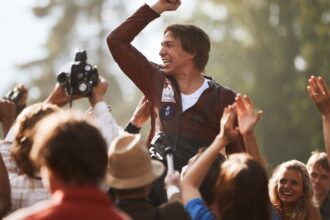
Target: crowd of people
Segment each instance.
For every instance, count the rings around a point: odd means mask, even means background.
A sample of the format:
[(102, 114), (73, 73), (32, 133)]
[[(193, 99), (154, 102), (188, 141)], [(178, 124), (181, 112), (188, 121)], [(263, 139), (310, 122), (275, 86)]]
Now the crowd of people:
[[(330, 90), (322, 77), (311, 76), (307, 83), (308, 93), (321, 115), (325, 148), (323, 152), (316, 151), (312, 153), (307, 163), (295, 160), (286, 161), (276, 166), (270, 178), (266, 171), (266, 160), (262, 157), (254, 130), (262, 116), (262, 111), (257, 111), (249, 96), (238, 94), (231, 89), (221, 85), (204, 73), (209, 58), (210, 42), (208, 35), (200, 28), (193, 25), (172, 24), (166, 28), (159, 53), (164, 64), (159, 65), (150, 61), (130, 43), (150, 22), (159, 17), (163, 12), (176, 10), (181, 4), (180, 0), (158, 0), (151, 6), (145, 4), (109, 34), (107, 42), (113, 58), (122, 70), (144, 94), (127, 124), (121, 128), (116, 122), (104, 99), (109, 85), (101, 75), (88, 96), (90, 107), (85, 114), (61, 108), (73, 100), (86, 96), (68, 96), (65, 87), (57, 83), (45, 101), (27, 106), (28, 89), (20, 83), (15, 89), (21, 93), (20, 102), (0, 98), (0, 119), (4, 136), (0, 144), (0, 216), (6, 219), (119, 219), (154, 220), (158, 219), (227, 220), (330, 220)], [(144, 140), (139, 132), (149, 119), (152, 124), (148, 137)]]

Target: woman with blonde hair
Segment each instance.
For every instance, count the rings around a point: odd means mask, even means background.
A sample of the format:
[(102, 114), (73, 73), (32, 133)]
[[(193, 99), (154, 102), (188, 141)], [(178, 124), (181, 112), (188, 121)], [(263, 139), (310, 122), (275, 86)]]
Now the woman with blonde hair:
[(321, 219), (320, 214), (314, 203), (313, 196), (313, 192), (311, 183), (309, 175), (305, 165), (301, 162), (296, 160), (290, 160), (279, 165), (274, 171), (269, 183), (269, 188), (270, 198), (274, 208), (280, 215), (283, 220), (316, 220)]

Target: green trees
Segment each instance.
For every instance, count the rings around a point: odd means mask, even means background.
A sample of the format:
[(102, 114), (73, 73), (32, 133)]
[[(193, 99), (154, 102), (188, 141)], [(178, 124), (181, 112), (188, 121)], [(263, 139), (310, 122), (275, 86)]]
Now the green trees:
[[(69, 72), (71, 63), (74, 59), (74, 53), (75, 49), (79, 48), (87, 50), (88, 62), (97, 66), (99, 73), (103, 75), (109, 82), (109, 91), (106, 95), (106, 101), (116, 107), (112, 108), (117, 114), (119, 118), (128, 118), (130, 112), (125, 110), (134, 108), (126, 103), (122, 102), (123, 96), (118, 80), (114, 75), (113, 66), (113, 61), (106, 45), (106, 36), (113, 27), (114, 29), (113, 18), (120, 19), (125, 19), (119, 15), (124, 12), (125, 8), (122, 1), (103, 1), (99, 0), (87, 1), (79, 1), (73, 0), (65, 1), (49, 0), (46, 5), (38, 5), (32, 8), (34, 13), (41, 21), (47, 20), (50, 25), (48, 38), (44, 46), (45, 56), (37, 60), (33, 60), (20, 66), (24, 69), (33, 70), (35, 80), (31, 83), (30, 88), (35, 86), (41, 90), (41, 96), (37, 99), (43, 100), (50, 92), (56, 81), (56, 75), (62, 71)], [(74, 103), (75, 108), (87, 109), (88, 101), (84, 99)]]
[[(263, 152), (272, 166), (291, 158), (297, 158), (305, 162), (311, 151), (317, 148), (323, 149), (323, 143), (320, 116), (309, 98), (306, 90), (307, 80), (310, 74), (322, 75), (330, 84), (330, 78), (327, 73), (330, 69), (329, 57), (330, 53), (330, 2), (326, 0), (238, 0), (234, 1), (214, 0), (207, 0), (199, 1), (187, 0), (182, 2), (182, 7), (188, 4), (194, 12), (188, 13), (164, 15), (167, 24), (172, 22), (183, 23), (192, 23), (200, 26), (208, 32), (212, 40), (212, 53), (206, 72), (222, 84), (227, 85), (239, 92), (249, 94), (256, 105), (265, 111), (257, 132)], [(133, 103), (129, 103), (123, 96), (122, 90), (135, 85), (119, 86), (118, 78), (114, 73), (121, 74), (114, 64), (105, 42), (106, 35), (121, 21), (128, 16), (127, 9), (129, 2), (114, 0), (103, 1), (99, 0), (88, 1), (74, 0), (64, 1), (50, 0), (47, 5), (37, 6), (33, 9), (36, 16), (45, 19), (50, 19), (54, 24), (49, 33), (49, 37), (45, 45), (45, 55), (42, 59), (32, 61), (22, 66), (31, 70), (38, 75), (34, 85), (40, 87), (42, 100), (49, 92), (55, 81), (55, 73), (69, 69), (69, 64), (72, 60), (74, 48), (81, 47), (87, 50), (90, 63), (97, 64), (100, 71), (109, 81), (109, 90), (106, 100), (112, 105), (115, 115), (121, 123), (127, 121), (140, 94), (133, 95)], [(139, 36), (141, 46), (145, 43), (143, 36)], [(64, 68), (60, 69), (63, 63), (67, 63)], [(154, 35), (161, 35), (161, 30)], [(144, 34), (151, 35), (150, 30)]]
[[(213, 39), (212, 59), (208, 67), (207, 72), (224, 84), (229, 86), (240, 92), (249, 94), (257, 106), (264, 110), (264, 116), (258, 128), (258, 135), (264, 153), (271, 164), (275, 165), (287, 159), (296, 158), (305, 162), (311, 151), (317, 148), (323, 149), (323, 143), (320, 116), (310, 100), (306, 89), (307, 79), (310, 74), (322, 75), (330, 84), (330, 78), (326, 73), (330, 71), (328, 58), (330, 42), (328, 41), (330, 33), (330, 3), (326, 1), (310, 1), (304, 0), (300, 1), (266, 0), (268, 1), (250, 0), (228, 1), (209, 1), (213, 8), (222, 7), (226, 9), (227, 16), (221, 20), (215, 19), (206, 26)], [(198, 10), (199, 15), (207, 15), (208, 11)], [(207, 18), (212, 20), (212, 15)], [(217, 34), (221, 30), (221, 35)]]

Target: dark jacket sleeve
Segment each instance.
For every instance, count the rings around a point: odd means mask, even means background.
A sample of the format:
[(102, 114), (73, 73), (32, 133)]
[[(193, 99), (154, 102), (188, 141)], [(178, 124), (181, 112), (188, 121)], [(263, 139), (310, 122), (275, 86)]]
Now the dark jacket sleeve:
[(137, 10), (134, 14), (127, 19), (108, 35), (107, 39), (107, 43), (110, 51), (114, 59), (118, 64), (121, 69), (133, 82), (148, 98), (150, 98), (155, 82), (159, 82), (164, 77), (160, 70), (159, 66), (158, 66), (147, 60), (147, 58), (134, 47), (131, 43), (138, 34), (153, 20), (161, 16), (151, 9), (148, 5), (144, 5)]

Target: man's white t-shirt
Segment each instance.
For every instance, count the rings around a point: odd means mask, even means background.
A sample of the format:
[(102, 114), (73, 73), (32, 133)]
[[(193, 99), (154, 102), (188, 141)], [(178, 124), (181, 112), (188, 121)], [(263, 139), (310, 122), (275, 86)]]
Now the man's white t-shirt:
[(201, 95), (209, 86), (208, 82), (209, 80), (205, 78), (204, 82), (200, 88), (193, 93), (188, 95), (181, 93), (182, 105), (182, 111), (184, 111), (193, 106), (198, 100)]

